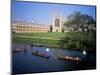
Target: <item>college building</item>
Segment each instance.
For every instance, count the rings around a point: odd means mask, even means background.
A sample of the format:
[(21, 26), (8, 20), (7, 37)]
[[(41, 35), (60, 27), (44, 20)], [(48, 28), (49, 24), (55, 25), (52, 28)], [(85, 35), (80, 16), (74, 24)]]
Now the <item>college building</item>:
[(12, 31), (12, 32), (19, 33), (26, 33), (39, 32), (49, 32), (50, 30), (50, 26), (45, 24), (31, 23), (19, 21), (12, 21), (12, 27), (11, 25)]
[(35, 32), (61, 32), (62, 24), (62, 18), (60, 14), (54, 13), (53, 16), (52, 21), (52, 25), (43, 24), (33, 23), (26, 22), (20, 21), (12, 21), (11, 25), (12, 31), (12, 32), (19, 33), (26, 33), (30, 32), (28, 33)]

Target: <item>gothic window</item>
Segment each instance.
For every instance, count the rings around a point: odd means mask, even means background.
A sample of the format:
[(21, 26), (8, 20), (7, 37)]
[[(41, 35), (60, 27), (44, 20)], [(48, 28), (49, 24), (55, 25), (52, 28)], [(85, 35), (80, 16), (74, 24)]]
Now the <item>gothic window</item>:
[(59, 26), (59, 19), (55, 19), (55, 26)]

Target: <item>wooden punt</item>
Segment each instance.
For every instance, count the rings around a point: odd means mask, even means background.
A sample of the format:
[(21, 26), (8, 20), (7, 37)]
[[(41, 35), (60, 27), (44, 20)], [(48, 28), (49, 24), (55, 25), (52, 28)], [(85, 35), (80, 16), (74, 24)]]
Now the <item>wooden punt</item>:
[(81, 61), (81, 58), (77, 57), (65, 56), (59, 56), (58, 59), (60, 60), (73, 61)]
[(33, 55), (45, 58), (50, 58), (50, 57), (46, 55), (39, 52), (34, 52), (33, 50), (32, 55)]
[(22, 52), (24, 50), (20, 48), (17, 48), (13, 50), (13, 53)]

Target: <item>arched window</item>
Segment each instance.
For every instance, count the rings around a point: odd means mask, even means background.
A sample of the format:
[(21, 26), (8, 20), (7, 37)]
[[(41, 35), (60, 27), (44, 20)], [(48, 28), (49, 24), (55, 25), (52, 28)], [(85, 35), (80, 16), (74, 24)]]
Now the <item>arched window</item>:
[(59, 19), (55, 19), (55, 26), (59, 26)]

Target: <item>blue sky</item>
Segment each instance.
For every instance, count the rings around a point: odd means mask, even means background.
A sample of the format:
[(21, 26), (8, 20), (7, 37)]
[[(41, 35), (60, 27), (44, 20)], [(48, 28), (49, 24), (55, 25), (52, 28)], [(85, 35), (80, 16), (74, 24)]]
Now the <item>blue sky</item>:
[(96, 14), (95, 8), (96, 10), (95, 6), (88, 6), (84, 5), (84, 6), (79, 5), (75, 5), (61, 4), (56, 4), (42, 3), (28, 2), (19, 2), (13, 1), (12, 4), (12, 19), (21, 19), (21, 20), (30, 22), (32, 21), (36, 23), (39, 22), (37, 23), (48, 24), (52, 24), (53, 12), (57, 12), (55, 11), (60, 10), (61, 13), (63, 17), (67, 17), (68, 16), (75, 11), (79, 11), (83, 13), (83, 14), (87, 14), (91, 16), (95, 19), (96, 17), (95, 13)]

